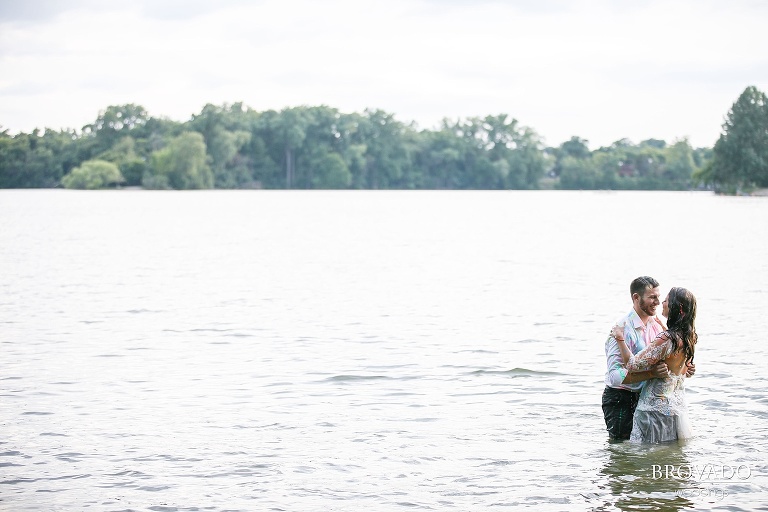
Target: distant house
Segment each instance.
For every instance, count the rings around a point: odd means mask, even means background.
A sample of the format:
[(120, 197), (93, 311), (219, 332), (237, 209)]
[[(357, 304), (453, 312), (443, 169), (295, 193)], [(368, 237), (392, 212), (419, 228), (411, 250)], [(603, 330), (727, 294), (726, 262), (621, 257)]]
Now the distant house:
[(624, 178), (633, 177), (637, 174), (634, 166), (629, 163), (621, 162), (619, 168), (618, 172), (619, 176)]

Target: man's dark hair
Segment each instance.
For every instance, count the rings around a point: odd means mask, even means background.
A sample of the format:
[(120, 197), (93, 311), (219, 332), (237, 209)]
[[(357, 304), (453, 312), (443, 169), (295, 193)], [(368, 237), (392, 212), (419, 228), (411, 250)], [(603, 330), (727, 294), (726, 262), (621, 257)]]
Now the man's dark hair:
[(654, 288), (659, 286), (659, 283), (653, 278), (649, 276), (642, 276), (633, 280), (630, 286), (630, 292), (631, 296), (637, 293), (642, 296), (648, 288)]

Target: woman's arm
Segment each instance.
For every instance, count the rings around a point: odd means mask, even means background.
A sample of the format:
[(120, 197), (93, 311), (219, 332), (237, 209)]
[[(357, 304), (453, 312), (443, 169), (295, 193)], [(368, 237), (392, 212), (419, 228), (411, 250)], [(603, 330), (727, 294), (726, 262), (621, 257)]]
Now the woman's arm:
[(646, 370), (657, 363), (666, 359), (672, 352), (674, 347), (667, 333), (663, 332), (658, 335), (655, 340), (638, 353), (630, 357), (624, 366), (630, 371), (639, 371)]
[(637, 372), (647, 370), (665, 359), (671, 352), (672, 347), (670, 339), (666, 332), (660, 333), (653, 342), (637, 354), (633, 355), (627, 346), (623, 338), (623, 331), (615, 325), (612, 330), (611, 334), (616, 340), (621, 353), (625, 368), (631, 372)]
[[(633, 357), (624, 339), (623, 334), (623, 329), (617, 325), (612, 328), (611, 337), (613, 337), (620, 352), (621, 364), (625, 370), (629, 370), (621, 384), (628, 384), (645, 381), (654, 378), (664, 378), (668, 373), (668, 369), (666, 364), (662, 358), (654, 362), (649, 362), (646, 367), (640, 370), (632, 369), (626, 365)], [(635, 360), (642, 352), (635, 356)]]

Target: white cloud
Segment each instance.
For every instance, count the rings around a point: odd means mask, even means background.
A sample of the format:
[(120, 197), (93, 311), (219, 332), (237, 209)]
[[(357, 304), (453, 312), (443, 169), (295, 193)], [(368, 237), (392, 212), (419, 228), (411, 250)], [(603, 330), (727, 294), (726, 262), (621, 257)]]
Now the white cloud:
[(325, 104), (347, 112), (379, 107), (424, 127), (434, 127), (441, 119), (507, 113), (539, 132), (552, 145), (576, 135), (589, 139), (594, 147), (625, 137), (632, 139), (690, 137), (694, 145), (712, 145), (727, 110), (746, 85), (768, 86), (767, 45), (761, 33), (767, 9), (758, 3), (738, 1), (727, 4), (706, 1), (584, 2), (468, 2), (341, 0), (314, 2), (308, 0), (199, 2), (160, 1), (113, 4), (84, 1), (62, 5), (48, 0), (34, 16), (0, 12), (0, 124), (14, 131), (46, 126), (78, 128), (92, 121), (100, 110), (111, 104), (139, 103), (152, 114), (185, 121), (205, 104), (241, 101), (258, 110)]

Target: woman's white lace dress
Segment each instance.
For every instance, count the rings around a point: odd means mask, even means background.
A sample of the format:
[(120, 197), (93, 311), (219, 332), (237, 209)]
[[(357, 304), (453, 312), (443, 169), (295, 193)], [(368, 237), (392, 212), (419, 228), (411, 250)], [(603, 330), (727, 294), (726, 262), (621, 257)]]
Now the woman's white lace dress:
[[(634, 416), (630, 442), (645, 443), (657, 443), (673, 441), (693, 437), (687, 415), (687, 403), (685, 397), (685, 374), (677, 375), (670, 373), (663, 379), (649, 379), (641, 390)], [(642, 351), (631, 357), (625, 367), (630, 371), (642, 371), (647, 370), (673, 353), (674, 345), (672, 340), (661, 335)]]

